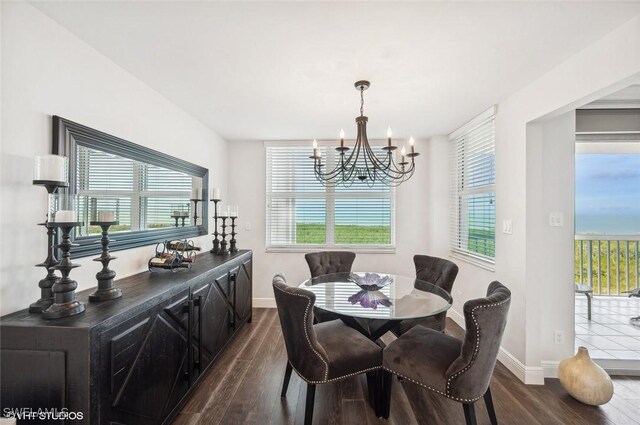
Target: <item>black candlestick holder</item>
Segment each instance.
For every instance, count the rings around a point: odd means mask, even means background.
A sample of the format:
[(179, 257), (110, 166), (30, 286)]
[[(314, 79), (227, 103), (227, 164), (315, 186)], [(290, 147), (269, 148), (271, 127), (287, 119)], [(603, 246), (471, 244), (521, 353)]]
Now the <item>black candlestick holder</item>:
[[(47, 257), (43, 262), (36, 265), (36, 267), (44, 267), (47, 271), (47, 275), (39, 281), (38, 286), (40, 287), (41, 297), (29, 306), (29, 312), (34, 313), (41, 313), (54, 303), (54, 297), (52, 289), (54, 284), (59, 278), (55, 273), (53, 267), (59, 263), (55, 255), (55, 249), (54, 244), (55, 242), (56, 228), (48, 226), (48, 215), (46, 221), (38, 224), (47, 228)], [(68, 183), (63, 181), (39, 180), (33, 180), (33, 184), (45, 187), (49, 195), (55, 193), (60, 187), (68, 187)]]
[(194, 202), (194, 215), (193, 217), (194, 221), (194, 225), (197, 225), (197, 221), (198, 217), (197, 212), (197, 206), (199, 201), (200, 203), (200, 199), (191, 199), (192, 202)]
[(181, 227), (185, 227), (185, 221), (187, 217), (188, 216), (180, 216), (181, 222)]
[(47, 276), (39, 281), (38, 285), (40, 288), (41, 294), (41, 298), (29, 306), (29, 312), (34, 313), (41, 313), (47, 308), (53, 304), (54, 298), (52, 288), (54, 284), (59, 278), (55, 273), (54, 268), (59, 262), (55, 256), (55, 249), (54, 244), (56, 232), (55, 227), (49, 226), (47, 222), (38, 224), (47, 228), (48, 251), (48, 255), (45, 261), (35, 266), (40, 267), (45, 267), (47, 271)]
[(226, 222), (227, 216), (222, 216), (220, 217), (222, 222), (221, 227), (221, 232), (220, 237), (221, 235), (220, 249), (218, 253), (220, 255), (227, 255), (229, 254), (229, 250), (227, 248), (227, 244), (226, 238), (227, 234), (225, 228), (226, 230)]
[(122, 296), (122, 292), (119, 288), (115, 287), (114, 280), (116, 272), (108, 268), (109, 263), (118, 257), (111, 256), (109, 252), (109, 247), (110, 239), (108, 233), (110, 226), (119, 224), (118, 221), (93, 221), (89, 224), (100, 226), (102, 230), (102, 236), (101, 240), (102, 248), (102, 253), (100, 257), (93, 259), (93, 261), (101, 262), (103, 266), (102, 270), (95, 275), (98, 282), (98, 288), (93, 293), (89, 295), (89, 301), (93, 302), (110, 300), (118, 298)]
[(219, 234), (218, 231), (218, 220), (217, 205), (220, 201), (220, 199), (211, 199), (212, 202), (214, 202), (214, 231), (213, 233), (214, 237), (213, 242), (213, 246), (210, 252), (211, 253), (218, 254), (220, 250), (220, 242), (218, 239)]
[(180, 216), (178, 215), (171, 215), (171, 219), (172, 217), (175, 221), (175, 227), (177, 228), (179, 226), (179, 222)]
[(68, 277), (72, 269), (79, 267), (79, 264), (72, 263), (70, 259), (70, 250), (75, 245), (70, 242), (70, 235), (71, 231), (74, 227), (84, 225), (80, 222), (51, 222), (47, 225), (59, 228), (62, 234), (62, 242), (58, 246), (62, 252), (62, 260), (52, 268), (61, 272), (62, 277), (55, 282), (52, 288), (54, 296), (54, 303), (41, 313), (44, 319), (56, 319), (75, 315), (85, 311), (85, 305), (77, 300), (75, 291), (77, 287), (77, 282)]
[(236, 226), (235, 221), (237, 217), (233, 216), (229, 218), (231, 219), (231, 232), (231, 234), (230, 232), (231, 238), (229, 244), (230, 246), (229, 251), (232, 253), (238, 252), (239, 250), (236, 245), (237, 242), (235, 238), (236, 234), (235, 229)]

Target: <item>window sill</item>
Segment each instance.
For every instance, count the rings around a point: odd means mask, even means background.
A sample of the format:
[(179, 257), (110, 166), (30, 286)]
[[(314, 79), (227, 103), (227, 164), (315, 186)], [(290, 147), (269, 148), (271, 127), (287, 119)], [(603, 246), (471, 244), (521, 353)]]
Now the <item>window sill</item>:
[(478, 267), (491, 272), (495, 272), (495, 261), (471, 255), (464, 253), (454, 251), (450, 253), (450, 257), (456, 259), (460, 260)]
[(267, 247), (264, 252), (271, 253), (305, 253), (321, 251), (350, 251), (362, 254), (395, 254), (396, 250), (395, 247), (367, 247), (345, 246), (334, 246), (332, 247), (307, 245), (309, 246), (291, 247)]

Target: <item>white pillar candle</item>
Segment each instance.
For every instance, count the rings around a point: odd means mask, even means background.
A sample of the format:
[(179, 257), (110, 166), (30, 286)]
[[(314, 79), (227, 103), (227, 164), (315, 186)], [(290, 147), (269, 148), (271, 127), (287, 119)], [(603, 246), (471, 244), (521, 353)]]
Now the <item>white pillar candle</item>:
[(191, 199), (200, 199), (201, 195), (201, 189), (199, 188), (193, 188), (191, 191)]
[(112, 211), (102, 211), (98, 212), (98, 221), (101, 222), (111, 222), (115, 221), (115, 213)]
[(218, 188), (215, 188), (211, 189), (211, 195), (210, 199), (214, 199), (219, 200), (221, 199), (220, 194), (220, 189)]
[(76, 222), (77, 220), (77, 216), (75, 211), (71, 210), (59, 210), (55, 213), (54, 220), (56, 222)]
[(174, 210), (173, 212), (173, 216), (180, 216), (181, 211), (177, 210)]
[(189, 213), (188, 211), (181, 211), (180, 214), (181, 217), (187, 217)]
[(45, 155), (35, 157), (35, 180), (39, 180), (63, 182), (67, 182), (68, 178), (67, 173), (67, 158), (62, 156), (54, 155)]

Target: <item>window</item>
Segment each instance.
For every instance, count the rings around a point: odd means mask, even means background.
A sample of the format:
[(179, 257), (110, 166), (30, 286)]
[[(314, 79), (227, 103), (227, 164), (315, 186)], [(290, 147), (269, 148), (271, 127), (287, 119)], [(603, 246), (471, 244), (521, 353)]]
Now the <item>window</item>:
[(495, 109), (493, 107), (450, 135), (451, 181), (451, 247), (453, 255), (474, 261), (493, 264), (495, 257), (495, 133), (494, 125)]
[[(208, 170), (166, 153), (156, 151), (70, 121), (60, 117), (53, 116), (53, 153), (69, 157), (69, 187), (66, 191), (79, 197), (78, 216), (83, 225), (75, 228), (71, 238), (79, 246), (74, 249), (74, 258), (101, 254), (100, 238), (102, 229), (89, 223), (98, 217), (99, 211), (113, 211), (119, 224), (110, 228), (110, 233), (117, 233), (110, 245), (110, 250), (114, 251), (155, 244), (162, 240), (189, 238), (207, 234), (208, 220), (201, 219), (208, 216), (208, 202), (197, 202), (198, 221), (193, 220), (195, 203), (191, 201), (193, 188), (201, 189), (204, 195), (208, 189)], [(172, 154), (180, 155), (180, 149), (176, 148)]]
[[(275, 143), (267, 142), (266, 146), (267, 222), (267, 249), (320, 248), (331, 247), (346, 248), (393, 249), (394, 234), (393, 223), (393, 212), (394, 190), (381, 184), (368, 187), (366, 183), (356, 182), (349, 188), (329, 186), (325, 187), (315, 179), (312, 159), (310, 143)], [(327, 167), (331, 167), (338, 154), (330, 147), (321, 145), (322, 157), (326, 159)]]

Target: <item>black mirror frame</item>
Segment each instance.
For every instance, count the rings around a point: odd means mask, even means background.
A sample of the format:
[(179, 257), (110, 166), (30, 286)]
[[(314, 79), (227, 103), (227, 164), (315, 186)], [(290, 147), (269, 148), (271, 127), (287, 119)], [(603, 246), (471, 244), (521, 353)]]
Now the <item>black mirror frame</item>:
[[(67, 156), (69, 160), (69, 188), (64, 190), (73, 195), (76, 191), (76, 148), (78, 144), (87, 147), (188, 174), (202, 179), (203, 196), (208, 197), (208, 169), (158, 151), (142, 146), (76, 123), (57, 116), (53, 116), (53, 154)], [(208, 234), (208, 199), (200, 203), (202, 207), (202, 224), (185, 227), (175, 227), (164, 229), (132, 231), (118, 234), (109, 246), (109, 251), (115, 251), (151, 245), (170, 239), (182, 239), (195, 237)], [(100, 241), (101, 235), (76, 237), (74, 229), (71, 240), (79, 246), (73, 248), (73, 258), (79, 258), (94, 255), (99, 255), (102, 251), (101, 245), (95, 242)]]

